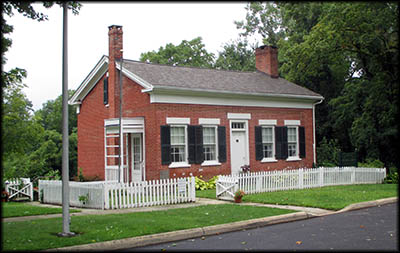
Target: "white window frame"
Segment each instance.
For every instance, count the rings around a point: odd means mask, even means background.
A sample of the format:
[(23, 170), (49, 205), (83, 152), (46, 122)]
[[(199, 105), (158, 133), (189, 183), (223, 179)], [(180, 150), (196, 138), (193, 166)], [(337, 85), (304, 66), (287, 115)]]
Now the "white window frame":
[[(290, 128), (294, 128), (296, 132), (296, 155), (294, 156), (289, 156), (289, 136), (288, 139), (288, 159), (287, 157), (286, 161), (300, 161), (301, 159), (299, 155), (299, 129), (298, 125), (288, 125), (287, 128), (289, 133), (289, 127)], [(288, 136), (290, 134), (288, 133), (287, 133)]]
[[(278, 162), (278, 160), (276, 158), (276, 147), (275, 132), (275, 128), (277, 124), (277, 120), (275, 119), (266, 119), (268, 120), (263, 119), (259, 119), (259, 125), (263, 128), (268, 127), (272, 127), (272, 133), (273, 143), (272, 145), (273, 153), (272, 157), (268, 158), (264, 157), (264, 143), (262, 143), (263, 149), (263, 158), (261, 161), (262, 163), (273, 162)], [(261, 136), (262, 138), (262, 135)]]
[[(169, 128), (178, 127), (182, 127), (184, 128), (185, 142), (185, 160), (181, 162), (171, 162), (171, 165), (170, 163), (169, 168), (177, 168), (190, 167), (190, 165), (188, 162), (188, 142), (187, 129), (187, 125), (184, 125), (174, 124), (169, 126), (171, 127)], [(171, 143), (171, 149), (173, 145)]]
[[(204, 160), (201, 166), (212, 166), (221, 165), (221, 164), (218, 160), (219, 151), (218, 148), (218, 132), (217, 130), (218, 126), (214, 125), (205, 124), (201, 126), (203, 126), (203, 130), (205, 128), (214, 128), (215, 134), (215, 160)], [(204, 145), (204, 133), (203, 135), (203, 147)]]
[[(267, 128), (271, 128), (272, 130), (272, 157), (264, 157), (264, 142), (262, 142), (262, 146), (263, 158), (261, 161), (262, 162), (277, 162), (276, 158), (275, 141), (275, 126), (273, 125), (261, 125), (262, 129)], [(261, 137), (263, 140), (263, 132), (261, 129)]]

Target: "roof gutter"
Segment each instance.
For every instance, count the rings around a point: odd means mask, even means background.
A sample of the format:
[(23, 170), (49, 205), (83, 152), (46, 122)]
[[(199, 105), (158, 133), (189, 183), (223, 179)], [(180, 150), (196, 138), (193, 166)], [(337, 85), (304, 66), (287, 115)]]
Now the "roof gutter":
[(288, 94), (284, 94), (262, 93), (247, 93), (231, 91), (203, 89), (190, 89), (178, 87), (159, 86), (153, 85), (153, 87), (149, 89), (143, 89), (142, 92), (147, 93), (147, 92), (164, 91), (166, 92), (171, 91), (176, 91), (184, 93), (194, 93), (199, 94), (199, 92), (211, 94), (215, 94), (238, 95), (246, 95), (264, 97), (287, 98), (301, 99), (314, 100), (321, 100), (321, 103), (324, 98), (321, 96), (304, 95)]

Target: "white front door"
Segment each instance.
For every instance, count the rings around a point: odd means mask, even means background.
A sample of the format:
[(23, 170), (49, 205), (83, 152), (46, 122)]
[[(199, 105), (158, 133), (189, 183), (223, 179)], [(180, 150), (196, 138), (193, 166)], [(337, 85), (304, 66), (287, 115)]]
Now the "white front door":
[(136, 134), (131, 134), (131, 143), (132, 143), (131, 147), (132, 154), (132, 158), (131, 163), (132, 161), (131, 167), (132, 171), (131, 172), (132, 177), (132, 181), (142, 181), (143, 169), (143, 157), (142, 134), (138, 133), (134, 133)]
[(247, 131), (247, 122), (232, 122), (231, 125), (231, 174), (237, 174), (240, 170), (241, 166), (245, 165), (249, 163), (248, 154)]

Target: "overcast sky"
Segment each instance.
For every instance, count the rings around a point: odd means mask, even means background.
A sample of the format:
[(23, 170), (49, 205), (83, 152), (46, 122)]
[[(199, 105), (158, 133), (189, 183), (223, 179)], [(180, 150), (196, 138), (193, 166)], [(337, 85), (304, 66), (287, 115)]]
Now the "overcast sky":
[[(183, 40), (191, 40), (200, 35), (207, 50), (215, 54), (222, 49), (223, 44), (238, 38), (239, 31), (233, 21), (245, 19), (246, 12), (245, 7), (247, 2), (221, 3), (149, 3), (88, 3), (84, 3), (78, 16), (69, 11), (68, 16), (68, 67), (69, 89), (76, 89), (103, 55), (108, 55), (108, 25), (123, 25), (124, 59), (139, 60), (140, 54), (148, 51), (157, 50), (168, 43), (179, 44)], [(34, 4), (35, 9), (41, 10), (50, 16), (48, 21), (38, 22), (29, 19), (16, 12), (12, 18), (5, 17), (8, 22), (14, 26), (14, 32), (10, 35), (13, 42), (11, 49), (6, 53), (7, 63), (4, 67), (5, 72), (14, 67), (27, 69), (28, 77), (23, 82), (29, 86), (24, 91), (28, 98), (33, 104), (35, 110), (40, 109), (46, 101), (58, 97), (62, 92), (62, 8), (57, 5), (45, 10), (40, 4)]]

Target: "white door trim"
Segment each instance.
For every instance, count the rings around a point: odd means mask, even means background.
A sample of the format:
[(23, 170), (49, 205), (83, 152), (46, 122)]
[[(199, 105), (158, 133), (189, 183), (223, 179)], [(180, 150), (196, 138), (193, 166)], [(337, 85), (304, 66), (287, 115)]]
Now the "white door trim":
[[(232, 159), (233, 161), (232, 157), (233, 151), (232, 153), (233, 143), (232, 132), (241, 131), (241, 132), (245, 132), (245, 156), (245, 163), (249, 165), (249, 135), (248, 124), (248, 120), (242, 119), (237, 119), (233, 120), (229, 120), (230, 134), (230, 149), (231, 159), (230, 157), (231, 163), (231, 172), (233, 175), (232, 166), (233, 168)], [(244, 123), (244, 128), (242, 129), (233, 129), (232, 127), (232, 123)]]

